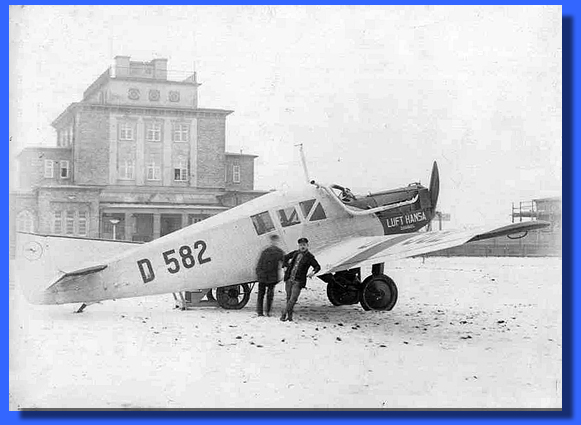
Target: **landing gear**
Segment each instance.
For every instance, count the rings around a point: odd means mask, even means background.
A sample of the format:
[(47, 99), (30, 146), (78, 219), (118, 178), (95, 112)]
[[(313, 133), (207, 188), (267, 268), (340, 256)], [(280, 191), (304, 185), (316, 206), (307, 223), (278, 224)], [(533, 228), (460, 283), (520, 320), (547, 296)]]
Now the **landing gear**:
[(359, 300), (359, 288), (360, 280), (358, 271), (350, 271), (339, 272), (332, 275), (325, 275), (329, 277), (323, 280), (327, 282), (327, 296), (330, 302), (335, 306), (356, 304)]
[(360, 268), (320, 276), (318, 277), (327, 283), (327, 296), (330, 302), (336, 306), (357, 304), (359, 302), (364, 310), (391, 311), (396, 304), (398, 297), (398, 291), (395, 282), (389, 277), (384, 274), (383, 263), (373, 265), (371, 274), (362, 282), (360, 281)]
[(390, 311), (396, 304), (398, 296), (398, 290), (393, 280), (386, 275), (380, 274), (382, 275), (372, 275), (365, 279), (360, 290), (360, 297), (359, 301), (363, 309), (367, 311), (370, 310)]
[(210, 289), (206, 294), (206, 299), (210, 302), (216, 302), (216, 295), (215, 297), (216, 290), (214, 289)]
[(225, 287), (216, 288), (216, 300), (221, 307), (225, 309), (241, 309), (247, 304), (250, 298), (251, 288), (247, 283), (237, 285), (233, 285)]

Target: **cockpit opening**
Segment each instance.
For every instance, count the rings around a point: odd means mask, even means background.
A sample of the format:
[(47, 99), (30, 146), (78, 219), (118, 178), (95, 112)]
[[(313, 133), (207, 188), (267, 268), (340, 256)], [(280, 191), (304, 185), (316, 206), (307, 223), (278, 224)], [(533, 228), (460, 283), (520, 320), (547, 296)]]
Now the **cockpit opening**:
[(350, 189), (336, 184), (332, 184), (330, 187), (338, 198), (344, 203), (346, 204), (350, 204), (352, 202), (357, 200), (357, 197), (352, 193)]

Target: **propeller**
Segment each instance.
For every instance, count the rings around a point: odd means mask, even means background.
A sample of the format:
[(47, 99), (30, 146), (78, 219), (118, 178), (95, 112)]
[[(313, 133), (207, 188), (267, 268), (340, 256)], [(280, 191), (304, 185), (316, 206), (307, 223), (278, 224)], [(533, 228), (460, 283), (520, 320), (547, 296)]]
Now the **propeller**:
[(439, 174), (438, 167), (436, 161), (434, 161), (430, 180), (429, 189), (431, 206), (435, 212), (439, 194)]

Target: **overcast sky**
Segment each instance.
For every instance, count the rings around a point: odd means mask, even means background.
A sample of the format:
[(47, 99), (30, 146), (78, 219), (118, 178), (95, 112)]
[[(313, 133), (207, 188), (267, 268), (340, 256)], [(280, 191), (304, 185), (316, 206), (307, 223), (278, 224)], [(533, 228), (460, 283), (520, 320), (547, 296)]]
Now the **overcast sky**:
[(56, 135), (50, 124), (70, 103), (82, 100), (82, 92), (121, 54), (143, 62), (160, 57), (167, 58), (169, 70), (198, 71), (200, 107), (235, 110), (227, 119), (226, 150), (257, 154), (255, 183), (258, 189), (280, 188), (305, 182), (296, 144), (303, 143), (311, 178), (328, 183), (341, 183), (357, 193), (387, 189), (418, 181), (428, 185), (432, 161), (438, 160), (441, 178), (439, 209), (452, 214), (452, 226), (510, 221), (511, 202), (561, 194), (561, 7), (457, 6), (223, 6), (28, 6), (10, 8), (10, 105), (12, 146), (17, 150), (28, 145), (56, 145)]

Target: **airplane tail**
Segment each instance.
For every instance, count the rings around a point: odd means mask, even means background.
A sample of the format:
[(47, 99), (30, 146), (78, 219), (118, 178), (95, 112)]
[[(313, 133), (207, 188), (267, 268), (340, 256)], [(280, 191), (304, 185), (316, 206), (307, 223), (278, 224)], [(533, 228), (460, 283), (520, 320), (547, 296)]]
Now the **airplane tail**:
[(43, 304), (47, 289), (63, 279), (83, 273), (95, 272), (104, 269), (109, 258), (122, 253), (138, 245), (138, 243), (123, 241), (116, 241), (26, 233), (18, 232), (16, 238), (15, 282), (28, 301), (33, 304)]

